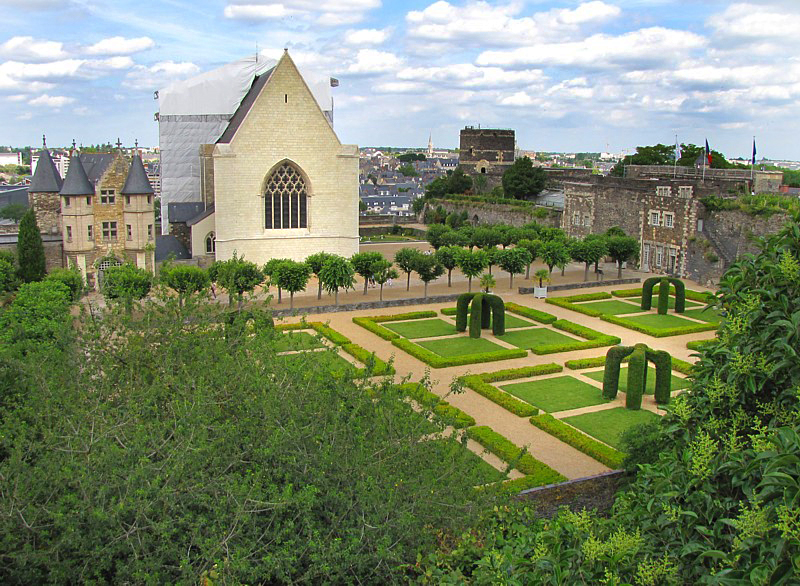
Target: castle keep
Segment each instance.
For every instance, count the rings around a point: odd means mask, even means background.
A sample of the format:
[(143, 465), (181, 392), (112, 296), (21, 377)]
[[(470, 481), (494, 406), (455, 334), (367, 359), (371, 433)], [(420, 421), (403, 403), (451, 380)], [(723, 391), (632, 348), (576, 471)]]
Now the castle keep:
[(485, 129), (468, 126), (460, 131), (459, 164), (467, 174), (475, 176), (482, 175), (486, 177), (489, 188), (499, 185), (506, 170), (515, 162), (515, 131), (511, 129)]

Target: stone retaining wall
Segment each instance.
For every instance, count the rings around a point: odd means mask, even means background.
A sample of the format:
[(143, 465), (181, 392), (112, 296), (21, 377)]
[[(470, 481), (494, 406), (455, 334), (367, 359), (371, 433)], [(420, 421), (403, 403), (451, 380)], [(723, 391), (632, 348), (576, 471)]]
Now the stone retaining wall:
[(624, 482), (626, 472), (619, 470), (545, 486), (526, 490), (518, 494), (515, 498), (526, 501), (533, 505), (536, 515), (541, 518), (553, 518), (560, 507), (567, 506), (576, 511), (583, 509), (591, 510), (595, 509), (602, 514), (609, 512), (614, 503), (616, 494)]
[[(592, 281), (548, 286), (548, 292), (600, 287), (633, 284), (641, 283), (641, 278), (625, 278), (623, 279), (617, 279), (598, 281)], [(521, 287), (517, 290), (519, 294), (531, 294), (535, 291), (533, 287)]]

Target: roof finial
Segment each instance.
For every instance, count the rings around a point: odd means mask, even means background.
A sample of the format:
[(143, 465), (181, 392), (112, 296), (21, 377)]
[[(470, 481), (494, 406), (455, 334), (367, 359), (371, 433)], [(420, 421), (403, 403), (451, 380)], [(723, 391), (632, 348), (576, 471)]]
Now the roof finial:
[(46, 136), (44, 133), (42, 137), (43, 141), (43, 149), (47, 150), (46, 140)]
[(138, 149), (138, 139), (139, 138), (135, 139), (135, 148)]
[(119, 137), (118, 138), (116, 145), (118, 150), (121, 150), (122, 144)]
[(72, 149), (75, 150), (76, 146), (76, 141), (73, 137), (72, 145)]

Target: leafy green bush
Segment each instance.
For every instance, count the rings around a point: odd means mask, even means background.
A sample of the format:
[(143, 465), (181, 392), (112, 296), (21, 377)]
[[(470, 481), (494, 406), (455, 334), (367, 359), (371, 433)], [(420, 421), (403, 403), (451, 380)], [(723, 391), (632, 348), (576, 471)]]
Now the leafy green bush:
[(671, 328), (654, 328), (628, 320), (623, 317), (608, 315), (603, 315), (599, 319), (636, 331), (658, 338), (707, 331), (716, 330), (719, 325), (711, 323), (693, 323), (689, 325)]
[(550, 324), (557, 320), (558, 318), (551, 314), (528, 307), (517, 304), (513, 302), (508, 302), (505, 304), (506, 310), (511, 312), (534, 320), (541, 323)]
[(454, 316), (458, 313), (456, 308), (444, 308), (440, 310), (440, 313), (447, 316)]
[(532, 424), (560, 440), (612, 469), (621, 469), (626, 455), (609, 446), (592, 438), (549, 414), (539, 414), (530, 419)]
[(421, 383), (404, 383), (397, 386), (400, 390), (421, 405), (431, 409), (438, 418), (444, 423), (458, 429), (469, 427), (475, 425), (475, 419), (463, 411), (453, 406), (425, 388)]
[(522, 401), (507, 393), (482, 380), (481, 376), (477, 375), (469, 375), (460, 378), (464, 385), (499, 405), (505, 409), (521, 417), (527, 417), (539, 413), (539, 409), (527, 403)]
[(392, 366), (376, 356), (374, 352), (370, 352), (357, 344), (347, 343), (340, 346), (343, 350), (354, 357), (365, 365), (365, 369), (360, 369), (359, 375), (368, 374), (371, 376), (380, 376), (390, 374), (394, 374), (395, 370)]
[(392, 344), (409, 354), (435, 368), (443, 368), (477, 363), (497, 361), (523, 357), (527, 356), (527, 351), (523, 349), (514, 349), (449, 357), (443, 357), (420, 346), (404, 338), (391, 339)]
[(620, 365), (623, 360), (629, 361), (634, 350), (631, 346), (617, 346), (610, 349), (606, 356), (605, 368), (603, 372), (603, 397), (609, 400), (615, 399), (619, 390)]
[(699, 340), (687, 342), (687, 349), (700, 351), (711, 344), (716, 343), (718, 339), (714, 339), (706, 340)]
[(61, 282), (69, 288), (72, 301), (78, 301), (85, 291), (85, 286), (82, 274), (77, 268), (65, 269), (55, 269), (46, 275), (45, 280)]
[(639, 465), (655, 463), (662, 451), (660, 427), (659, 423), (645, 423), (630, 427), (621, 434), (621, 442), (625, 449), (625, 457), (623, 463), (624, 468), (629, 472), (636, 472)]
[(686, 361), (673, 357), (672, 356), (671, 365), (672, 370), (679, 372), (688, 376), (692, 374), (693, 369), (694, 365)]
[[(44, 281), (25, 283), (20, 286), (13, 301), (7, 309), (0, 314), (0, 346), (38, 346), (55, 342), (67, 334), (70, 321), (69, 308), (71, 304), (71, 291), (65, 284), (57, 280)], [(6, 382), (0, 377), (0, 383)]]
[(532, 476), (541, 484), (549, 484), (566, 481), (565, 477), (548, 466), (537, 460), (523, 449), (518, 447), (510, 441), (487, 426), (477, 426), (466, 429), (467, 436), (480, 444), (495, 455), (527, 476)]
[(500, 381), (511, 380), (542, 375), (561, 372), (563, 369), (560, 365), (553, 363), (532, 366), (501, 370), (478, 375), (482, 381), (489, 383)]

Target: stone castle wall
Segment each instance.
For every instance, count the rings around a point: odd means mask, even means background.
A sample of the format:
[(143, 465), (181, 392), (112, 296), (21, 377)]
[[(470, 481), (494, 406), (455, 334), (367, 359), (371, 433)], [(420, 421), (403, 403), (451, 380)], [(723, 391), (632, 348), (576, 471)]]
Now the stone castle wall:
[[(562, 213), (559, 209), (542, 207), (528, 208), (523, 208), (511, 205), (489, 203), (477, 201), (473, 203), (467, 202), (444, 200), (434, 200), (433, 207), (441, 206), (447, 213), (467, 211), (468, 221), (474, 225), (485, 224), (507, 224), (515, 226), (520, 226), (534, 221), (545, 226), (561, 227), (562, 222)], [(425, 208), (430, 209), (432, 204), (428, 203)]]

